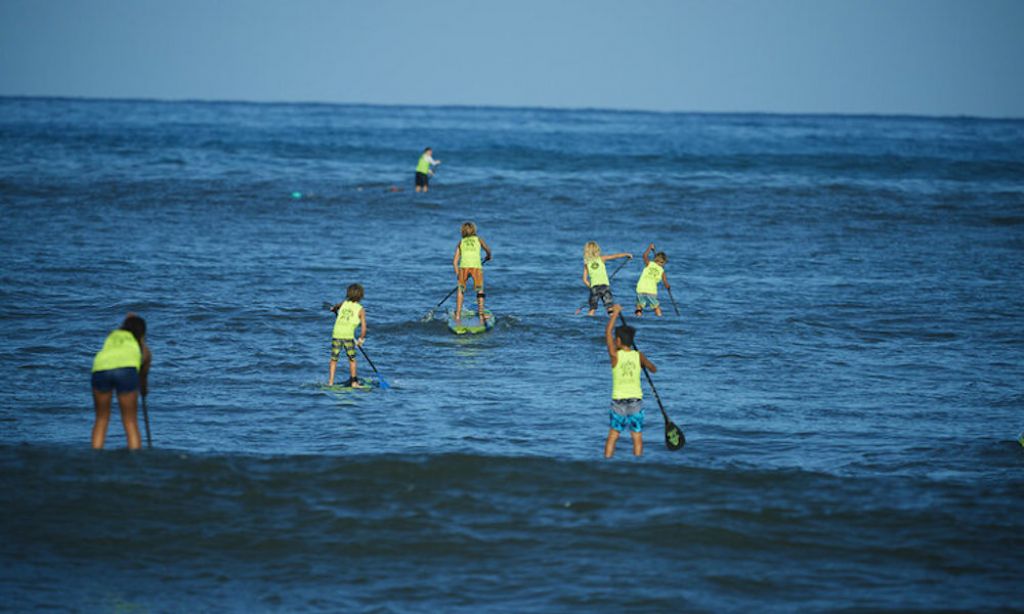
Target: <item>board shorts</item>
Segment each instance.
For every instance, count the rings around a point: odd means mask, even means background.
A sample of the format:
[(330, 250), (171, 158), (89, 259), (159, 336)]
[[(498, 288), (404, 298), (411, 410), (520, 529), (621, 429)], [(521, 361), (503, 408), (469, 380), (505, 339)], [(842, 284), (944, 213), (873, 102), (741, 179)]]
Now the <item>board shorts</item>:
[(338, 361), (342, 347), (344, 348), (349, 361), (351, 362), (355, 361), (356, 356), (354, 339), (348, 339), (332, 338), (331, 351), (331, 361)]
[(139, 377), (138, 370), (133, 367), (120, 368), (93, 372), (91, 381), (93, 389), (103, 392), (109, 392), (116, 389), (119, 394), (133, 392), (139, 388)]
[(469, 278), (473, 278), (475, 291), (479, 295), (484, 293), (483, 271), (482, 268), (460, 268), (458, 287), (464, 292), (466, 291)]
[(427, 174), (419, 172), (415, 172), (415, 187), (428, 187), (429, 180), (429, 176)]
[(637, 309), (641, 310), (647, 307), (652, 309), (656, 309), (660, 307), (660, 303), (657, 298), (657, 294), (637, 293), (636, 298)]
[(632, 432), (641, 433), (643, 430), (644, 419), (645, 415), (642, 406), (642, 399), (613, 399), (609, 413), (609, 427), (613, 430), (621, 432), (627, 429)]
[(588, 301), (589, 307), (591, 310), (595, 310), (598, 306), (598, 300), (600, 299), (605, 307), (608, 308), (614, 303), (612, 293), (609, 285), (602, 285), (590, 286), (590, 293)]

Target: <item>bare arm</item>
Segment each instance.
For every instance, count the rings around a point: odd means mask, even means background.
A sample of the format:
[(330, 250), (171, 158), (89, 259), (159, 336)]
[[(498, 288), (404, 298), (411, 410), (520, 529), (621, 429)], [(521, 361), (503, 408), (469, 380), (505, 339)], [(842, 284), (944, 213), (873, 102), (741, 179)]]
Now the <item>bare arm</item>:
[(362, 345), (365, 340), (367, 330), (366, 317), (366, 312), (365, 308), (360, 310), (360, 316), (361, 332), (358, 344)]
[(478, 237), (482, 248), (485, 251), (486, 255), (484, 262), (490, 261), (492, 258), (492, 254), (490, 248), (482, 238), (483, 237)]
[(657, 367), (641, 352), (639, 356), (640, 361), (642, 366), (652, 373), (657, 373)]
[(613, 369), (617, 364), (618, 354), (613, 333), (615, 324), (621, 311), (621, 305), (615, 303), (611, 308), (609, 317), (605, 331), (605, 337), (606, 345), (609, 355)]
[(647, 249), (643, 252), (642, 256), (645, 266), (650, 263), (649, 255), (651, 251), (653, 251), (654, 247), (655, 247), (653, 243), (650, 243)]
[(631, 253), (618, 253), (610, 255), (604, 256), (601, 257), (603, 261), (608, 261), (616, 259), (625, 257), (630, 259), (634, 258)]
[(584, 262), (583, 269), (583, 274), (582, 279), (585, 286), (589, 287), (590, 285), (588, 274), (588, 268), (586, 264)]
[(461, 243), (457, 245), (454, 255), (453, 262), (453, 266), (456, 276), (458, 277), (460, 272), (459, 269), (459, 263), (461, 255)]
[(667, 276), (663, 270), (662, 278), (662, 282), (667, 290), (671, 290), (671, 287), (667, 280)]
[(152, 360), (152, 356), (151, 352), (143, 339), (140, 344), (142, 352), (142, 364), (139, 373), (140, 394), (144, 397), (148, 394), (148, 375)]

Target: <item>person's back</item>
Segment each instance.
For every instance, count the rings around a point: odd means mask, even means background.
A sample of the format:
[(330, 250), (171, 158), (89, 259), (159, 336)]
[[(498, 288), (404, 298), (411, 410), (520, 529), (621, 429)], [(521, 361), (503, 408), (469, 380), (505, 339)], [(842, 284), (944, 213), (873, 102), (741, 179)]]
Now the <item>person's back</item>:
[[(465, 294), (468, 282), (472, 278), (477, 297), (478, 314), (481, 325), (485, 325), (487, 317), (484, 307), (484, 284), (483, 263), (491, 259), (491, 250), (485, 241), (477, 235), (477, 230), (474, 222), (464, 222), (460, 228), (461, 238), (454, 254), (453, 266), (457, 279), (456, 309), (454, 317), (456, 322), (460, 322)], [(482, 260), (480, 253), (482, 249), (486, 254), (486, 258)]]
[[(361, 304), (364, 294), (364, 288), (359, 284), (351, 284), (346, 290), (346, 300), (331, 309), (337, 314), (332, 333), (331, 356), (329, 371), (328, 386), (334, 386), (337, 362), (343, 348), (349, 361), (350, 378), (346, 384), (358, 388), (356, 354), (355, 350), (357, 344), (361, 346), (365, 340), (366, 332), (366, 321), (365, 310)], [(355, 329), (361, 325), (360, 339), (355, 340)]]
[(658, 298), (658, 283), (664, 283), (666, 290), (670, 288), (663, 266), (667, 263), (667, 255), (663, 252), (658, 252), (653, 260), (649, 259), (649, 253), (655, 248), (652, 242), (643, 254), (645, 266), (638, 280), (636, 287), (636, 306), (635, 315), (638, 317), (642, 316), (645, 307), (651, 307), (657, 316), (662, 316), (662, 312)]
[(642, 353), (632, 347), (635, 330), (625, 324), (615, 330), (614, 325), (621, 312), (621, 306), (615, 303), (610, 310), (610, 316), (606, 327), (605, 336), (612, 369), (612, 401), (609, 413), (609, 430), (605, 445), (604, 454), (605, 458), (612, 458), (620, 433), (628, 429), (632, 440), (634, 456), (641, 456), (643, 451), (642, 433), (644, 421), (644, 413), (642, 404), (643, 396), (640, 378), (641, 372), (645, 368), (653, 372), (658, 369)]
[(146, 324), (144, 319), (129, 312), (120, 328), (108, 334), (100, 351), (93, 357), (91, 382), (95, 413), (95, 419), (92, 435), (92, 448), (99, 449), (104, 447), (111, 411), (114, 394), (116, 394), (129, 449), (137, 449), (142, 446), (137, 420), (138, 397), (140, 390), (144, 397), (148, 391), (147, 378), (152, 356), (145, 342)]

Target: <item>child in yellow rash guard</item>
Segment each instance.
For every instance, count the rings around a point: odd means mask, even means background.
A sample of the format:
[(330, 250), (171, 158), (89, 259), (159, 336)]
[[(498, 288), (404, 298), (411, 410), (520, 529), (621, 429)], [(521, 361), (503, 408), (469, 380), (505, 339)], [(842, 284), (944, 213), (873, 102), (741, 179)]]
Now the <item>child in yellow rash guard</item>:
[[(344, 348), (349, 362), (350, 379), (344, 384), (354, 387), (361, 387), (357, 375), (357, 369), (355, 348), (357, 344), (361, 346), (365, 340), (366, 334), (366, 320), (365, 311), (360, 302), (364, 296), (364, 288), (359, 284), (351, 284), (347, 289), (345, 301), (334, 306), (331, 310), (337, 314), (332, 335), (331, 353), (328, 386), (334, 385), (337, 362), (342, 348)], [(360, 339), (355, 340), (355, 328), (361, 325)]]
[(641, 456), (643, 448), (642, 435), (644, 416), (642, 405), (642, 392), (640, 380), (641, 368), (645, 368), (652, 373), (657, 371), (657, 367), (640, 352), (632, 347), (636, 330), (624, 324), (615, 330), (614, 325), (621, 312), (621, 305), (615, 304), (609, 309), (610, 315), (605, 332), (605, 340), (611, 363), (613, 384), (611, 408), (609, 414), (610, 426), (604, 449), (605, 458), (612, 457), (621, 431), (629, 428), (632, 441), (634, 456)]
[(588, 241), (584, 247), (584, 260), (583, 283), (591, 290), (588, 302), (589, 307), (588, 316), (594, 316), (600, 298), (607, 311), (614, 302), (611, 290), (609, 277), (606, 269), (605, 262), (624, 257), (632, 259), (633, 255), (629, 253), (618, 253), (605, 256), (601, 255), (600, 245), (593, 241)]
[[(480, 324), (485, 325), (486, 316), (484, 310), (484, 281), (482, 263), (490, 260), (492, 256), (490, 248), (482, 238), (478, 236), (475, 224), (471, 222), (464, 222), (461, 227), (461, 239), (454, 253), (453, 265), (457, 278), (457, 295), (455, 317), (456, 323), (461, 323), (461, 315), (468, 278), (473, 279), (477, 297), (478, 314), (480, 318)], [(481, 262), (480, 249), (486, 251), (486, 257)]]
[(137, 419), (138, 397), (140, 389), (144, 397), (148, 391), (147, 379), (152, 356), (145, 343), (146, 323), (141, 317), (129, 312), (120, 328), (108, 335), (101, 350), (95, 355), (92, 368), (92, 391), (96, 416), (91, 439), (93, 449), (103, 449), (110, 419), (113, 396), (116, 391), (122, 420), (129, 449), (140, 449), (141, 441)]
[(646, 267), (641, 274), (636, 286), (636, 306), (635, 315), (640, 318), (643, 314), (644, 307), (650, 306), (657, 316), (661, 317), (662, 313), (657, 296), (659, 282), (663, 283), (667, 290), (671, 289), (664, 271), (664, 266), (667, 262), (667, 255), (663, 252), (657, 252), (654, 257), (653, 262), (649, 259), (649, 253), (655, 249), (655, 244), (651, 243), (642, 255)]

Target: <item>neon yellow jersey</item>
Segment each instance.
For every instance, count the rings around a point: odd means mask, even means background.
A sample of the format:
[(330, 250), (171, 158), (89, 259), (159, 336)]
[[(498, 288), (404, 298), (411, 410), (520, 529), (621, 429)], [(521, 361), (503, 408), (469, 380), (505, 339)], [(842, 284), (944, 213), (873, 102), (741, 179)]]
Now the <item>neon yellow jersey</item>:
[(424, 153), (419, 159), (416, 168), (416, 172), (424, 174), (429, 174), (430, 169), (430, 165), (427, 154)]
[(460, 268), (482, 268), (480, 253), (480, 241), (478, 237), (474, 235), (461, 239), (460, 244)]
[(106, 339), (101, 350), (94, 357), (92, 372), (104, 371), (121, 368), (134, 368), (140, 371), (142, 362), (142, 353), (140, 345), (131, 332), (119, 329), (110, 333)]
[(613, 388), (612, 393), (612, 399), (638, 399), (643, 398), (640, 380), (641, 368), (639, 351), (619, 349), (617, 354), (618, 356), (616, 365), (612, 369)]
[(345, 339), (353, 339), (355, 335), (355, 328), (361, 324), (360, 318), (363, 308), (359, 303), (346, 300), (338, 309), (337, 316), (333, 331), (332, 338)]
[(603, 259), (599, 257), (591, 260), (585, 260), (585, 265), (587, 268), (590, 285), (592, 287), (600, 285), (610, 285), (605, 263)]
[(640, 277), (636, 286), (636, 292), (643, 294), (652, 294), (657, 295), (658, 291), (658, 285), (662, 278), (664, 270), (662, 267), (653, 261), (650, 261), (645, 268)]

